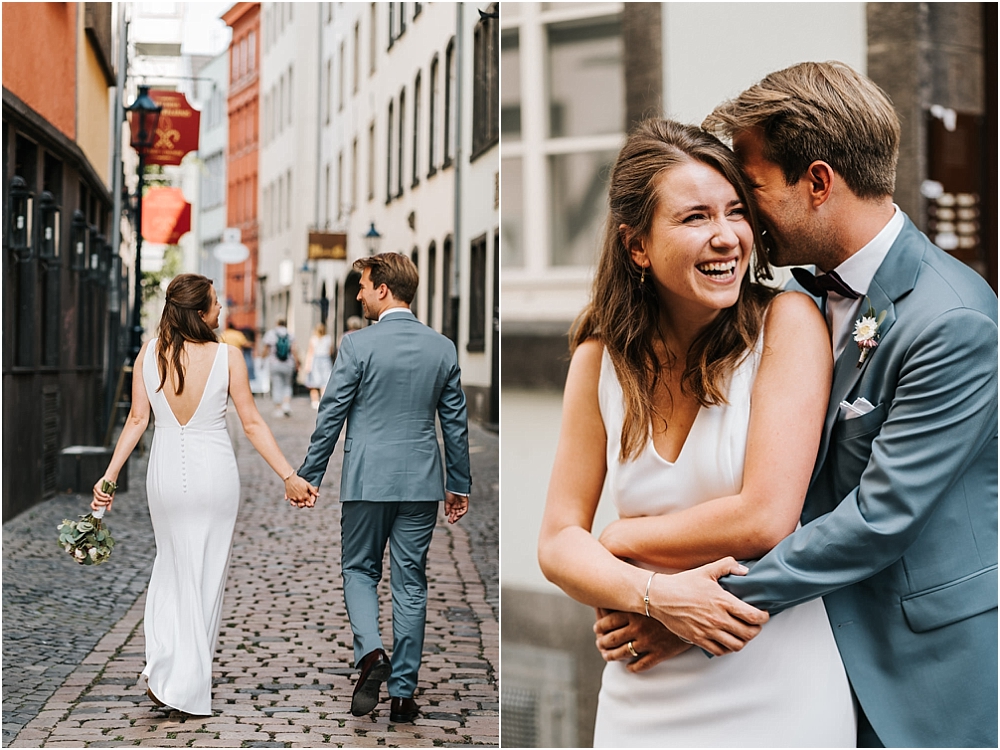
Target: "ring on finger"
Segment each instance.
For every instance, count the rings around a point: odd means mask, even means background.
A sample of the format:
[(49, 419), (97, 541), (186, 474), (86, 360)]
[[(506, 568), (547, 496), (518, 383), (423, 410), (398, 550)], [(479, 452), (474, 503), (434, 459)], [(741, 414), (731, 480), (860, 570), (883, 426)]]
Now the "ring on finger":
[(689, 645), (693, 645), (692, 642), (678, 635), (678, 639), (684, 643)]
[(637, 658), (639, 655), (634, 646), (634, 642), (630, 640), (626, 645), (627, 650), (633, 658)]

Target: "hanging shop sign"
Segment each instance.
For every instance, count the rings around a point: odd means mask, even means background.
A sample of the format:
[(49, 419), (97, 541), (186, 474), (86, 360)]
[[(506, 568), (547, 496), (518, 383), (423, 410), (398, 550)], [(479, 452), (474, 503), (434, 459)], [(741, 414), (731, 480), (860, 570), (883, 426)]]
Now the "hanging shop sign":
[(143, 237), (147, 242), (163, 244), (176, 244), (182, 235), (191, 230), (191, 204), (187, 202), (180, 188), (164, 187), (152, 187), (146, 193), (143, 199), (142, 230)]
[(200, 113), (191, 106), (182, 92), (159, 90), (150, 90), (149, 95), (162, 109), (157, 126), (154, 142), (146, 157), (146, 164), (179, 165), (186, 154), (199, 148)]
[(315, 260), (323, 259), (330, 260), (345, 260), (347, 256), (346, 249), (346, 234), (342, 233), (319, 232), (311, 231), (308, 235), (308, 260)]

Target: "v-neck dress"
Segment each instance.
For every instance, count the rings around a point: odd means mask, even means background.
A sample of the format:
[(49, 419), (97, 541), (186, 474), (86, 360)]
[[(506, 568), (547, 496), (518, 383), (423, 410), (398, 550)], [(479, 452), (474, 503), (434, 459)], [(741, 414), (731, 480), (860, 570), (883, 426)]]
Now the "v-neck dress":
[[(851, 691), (822, 601), (817, 599), (774, 615), (758, 635), (739, 652), (712, 659), (699, 649), (691, 649), (642, 673), (629, 673), (624, 662), (610, 662), (604, 670), (593, 743), (597, 747), (855, 747), (855, 716)], [(607, 435), (607, 489), (621, 517), (661, 515), (741, 491), (753, 386), (762, 347), (762, 339), (729, 378), (727, 404), (701, 409), (675, 462), (666, 461), (656, 451), (651, 437), (636, 461), (619, 462), (620, 439), (624, 413), (623, 393), (607, 350), (603, 355), (599, 386), (599, 404)]]
[(141, 678), (156, 697), (169, 706), (196, 715), (211, 715), (212, 664), (218, 633), (234, 528), (240, 501), (240, 482), (236, 460), (226, 425), (229, 379), (226, 345), (218, 345), (201, 400), (191, 419), (181, 426), (159, 386), (154, 339), (147, 348), (142, 375), (156, 421), (148, 465), (146, 489), (156, 545), (156, 553), (146, 599), (144, 621), (146, 664)]

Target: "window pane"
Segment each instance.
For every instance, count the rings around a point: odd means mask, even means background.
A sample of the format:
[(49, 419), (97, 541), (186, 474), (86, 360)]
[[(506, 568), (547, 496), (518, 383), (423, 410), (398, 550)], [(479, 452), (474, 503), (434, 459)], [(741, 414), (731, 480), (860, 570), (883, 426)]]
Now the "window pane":
[(521, 134), (520, 49), (518, 31), (503, 31), (501, 38), (501, 131), (503, 139), (520, 140)]
[(590, 266), (595, 262), (605, 219), (609, 174), (616, 155), (614, 151), (554, 155), (549, 157), (551, 233), (550, 258), (553, 266)]
[(590, 19), (549, 26), (548, 30), (549, 52), (548, 70), (550, 103), (549, 137), (582, 136), (622, 132), (625, 128), (625, 88), (623, 84), (623, 54), (620, 23), (617, 19)]
[(506, 158), (501, 161), (501, 199), (502, 203), (501, 220), (502, 233), (501, 250), (501, 261), (504, 268), (520, 267), (524, 265), (523, 242), (523, 203), (522, 160), (518, 158)]

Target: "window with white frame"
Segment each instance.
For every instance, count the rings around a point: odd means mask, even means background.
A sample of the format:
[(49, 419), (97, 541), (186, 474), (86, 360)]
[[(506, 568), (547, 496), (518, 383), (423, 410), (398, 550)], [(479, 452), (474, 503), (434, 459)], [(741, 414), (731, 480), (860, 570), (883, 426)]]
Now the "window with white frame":
[[(625, 131), (625, 89), (620, 4), (534, 3), (522, 5), (512, 17), (504, 15), (501, 42), (500, 128), (504, 146), (501, 173), (504, 208), (501, 224), (503, 238), (501, 260), (507, 270), (526, 269), (590, 268), (595, 261), (606, 211), (607, 179)], [(542, 242), (525, 243), (525, 236), (543, 238)]]
[(376, 71), (378, 46), (377, 41), (377, 4), (373, 1), (370, 5), (369, 22), (370, 27), (369, 42), (369, 75), (373, 75)]
[(443, 134), (443, 168), (451, 165), (455, 152), (454, 144), (455, 130), (456, 76), (456, 65), (455, 42), (454, 36), (447, 45), (445, 57), (445, 66)]
[(350, 201), (350, 209), (352, 212), (357, 205), (357, 187), (358, 165), (358, 139), (355, 137), (352, 142), (351, 166)]
[(368, 187), (367, 200), (372, 201), (375, 195), (375, 123), (373, 120), (369, 125), (368, 148), (367, 183)]
[(429, 107), (428, 111), (429, 123), (428, 152), (428, 178), (436, 174), (436, 160), (437, 156), (436, 143), (438, 136), (438, 116), (437, 111), (439, 98), (438, 93), (439, 60), (436, 54), (431, 61), (429, 76)]
[(419, 174), (419, 136), (420, 120), (421, 98), (421, 72), (417, 71), (414, 85), (413, 110), (412, 160), (412, 181), (411, 188), (415, 187), (420, 183)]
[(354, 94), (357, 94), (359, 86), (360, 50), (360, 21), (356, 21), (354, 25), (353, 34), (352, 59), (352, 90)]
[(404, 145), (405, 139), (404, 135), (405, 125), (406, 91), (405, 88), (400, 92), (399, 99), (398, 128), (397, 149), (397, 197), (403, 197), (404, 165)]
[(325, 124), (329, 125), (331, 121), (332, 99), (332, 58), (328, 58), (326, 62), (325, 75), (326, 79), (325, 94)]
[(343, 151), (340, 151), (338, 155), (336, 182), (336, 214), (338, 222), (343, 220), (343, 166), (344, 158)]
[(394, 102), (390, 101), (388, 105), (386, 158), (386, 204), (390, 203), (392, 199), (392, 173), (393, 164), (392, 153), (394, 126)]

